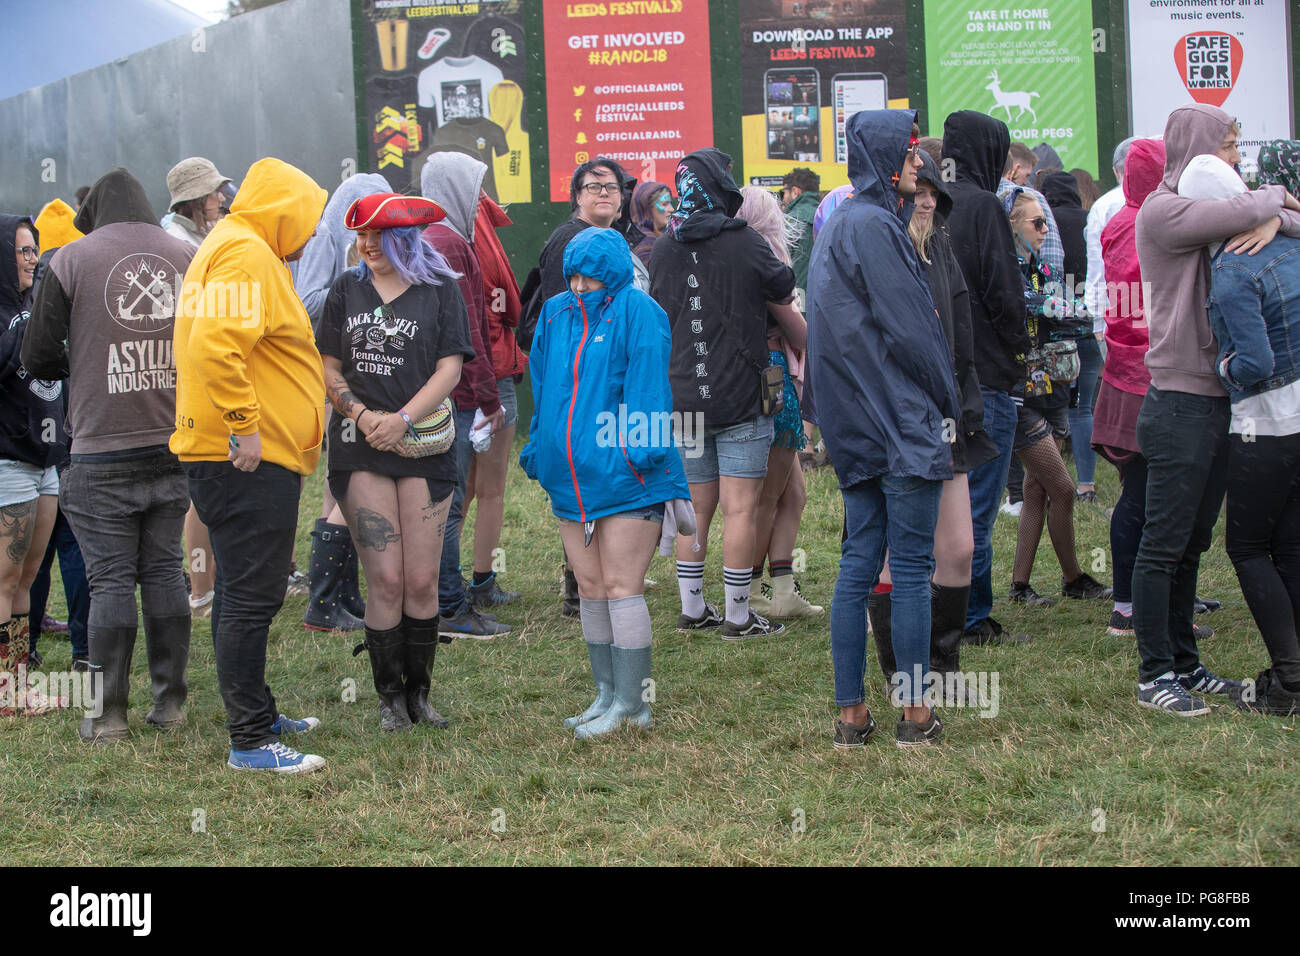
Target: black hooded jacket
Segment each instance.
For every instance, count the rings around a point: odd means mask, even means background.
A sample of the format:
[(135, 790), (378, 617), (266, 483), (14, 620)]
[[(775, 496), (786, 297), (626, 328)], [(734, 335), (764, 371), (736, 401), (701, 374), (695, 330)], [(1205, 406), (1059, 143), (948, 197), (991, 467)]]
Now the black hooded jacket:
[(706, 427), (724, 427), (753, 419), (761, 414), (760, 374), (768, 364), (766, 302), (790, 302), (795, 284), (794, 271), (776, 258), (767, 242), (742, 219), (732, 218), (740, 206), (740, 193), (727, 169), (731, 159), (715, 149), (689, 154), (677, 168), (676, 184), (687, 214), (675, 215), (651, 251), (651, 294), (668, 315), (672, 337), (669, 371), (675, 411), (703, 413)]
[(927, 245), (928, 265), (923, 259), (921, 265), (942, 323), (951, 354), (961, 411), (961, 428), (954, 450), (954, 469), (969, 472), (998, 456), (997, 448), (983, 431), (984, 408), (974, 356), (969, 293), (959, 264), (954, 254), (946, 226), (953, 204), (937, 163), (925, 151), (921, 151), (923, 165), (917, 180), (931, 183), (938, 194), (933, 231)]
[(1006, 124), (976, 111), (964, 110), (949, 115), (944, 126), (944, 160), (953, 160), (956, 180), (948, 185), (954, 206), (946, 224), (969, 291), (976, 368), (981, 386), (1008, 393), (1024, 379), (1023, 354), (1031, 346), (1025, 329), (1026, 317), (1022, 281), (1008, 220), (996, 193), (1011, 141)]
[(1070, 173), (1058, 171), (1048, 174), (1043, 180), (1040, 190), (1050, 206), (1057, 223), (1064, 252), (1063, 266), (1064, 277), (1070, 297), (1075, 297), (1074, 290), (1080, 289), (1086, 280), (1087, 266), (1087, 250), (1085, 236), (1087, 213), (1083, 209), (1076, 179)]
[(20, 225), (26, 225), (40, 241), (31, 218), (0, 214), (0, 460), (20, 461), (41, 467), (60, 464), (66, 459), (68, 442), (64, 425), (65, 409), (62, 382), (35, 379), (21, 364), (20, 353), (28, 321), (25, 293), (19, 290), (16, 260), (16, 233)]

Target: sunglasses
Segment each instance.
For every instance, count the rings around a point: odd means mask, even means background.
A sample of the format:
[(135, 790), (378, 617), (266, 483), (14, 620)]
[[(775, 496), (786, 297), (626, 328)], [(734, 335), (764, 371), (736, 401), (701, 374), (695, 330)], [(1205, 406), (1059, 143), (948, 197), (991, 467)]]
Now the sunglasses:
[(34, 246), (23, 246), (17, 250), (24, 260), (29, 261), (37, 261), (39, 258), (39, 249)]
[(1027, 220), (1038, 232), (1047, 232), (1048, 230), (1047, 218), (1040, 216)]
[(592, 196), (596, 196), (601, 194), (612, 195), (617, 194), (621, 188), (620, 184), (616, 183), (593, 183), (584, 184), (580, 188), (588, 194)]

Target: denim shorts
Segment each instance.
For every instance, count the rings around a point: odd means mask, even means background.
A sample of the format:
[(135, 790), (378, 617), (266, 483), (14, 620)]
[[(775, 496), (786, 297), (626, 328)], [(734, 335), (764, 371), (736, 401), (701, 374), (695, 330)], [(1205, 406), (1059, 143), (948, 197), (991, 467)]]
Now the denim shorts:
[(29, 502), (42, 495), (59, 495), (59, 480), (55, 466), (43, 467), (29, 463), (13, 460), (0, 460), (0, 507)]
[(1070, 433), (1068, 407), (1064, 406), (1047, 410), (1042, 410), (1025, 405), (1018, 408), (1018, 417), (1014, 441), (1014, 451), (1024, 450), (1040, 442), (1046, 438), (1054, 436), (1059, 439), (1069, 438)]
[(765, 479), (774, 432), (773, 417), (761, 415), (752, 420), (719, 428), (705, 428), (702, 439), (695, 438), (701, 444), (693, 447), (682, 443), (679, 448), (687, 480), (691, 484), (714, 482), (721, 476)]
[(518, 404), (515, 380), (511, 375), (497, 380), (499, 400), (505, 414), (504, 422), (501, 427), (506, 428), (514, 426), (518, 423)]

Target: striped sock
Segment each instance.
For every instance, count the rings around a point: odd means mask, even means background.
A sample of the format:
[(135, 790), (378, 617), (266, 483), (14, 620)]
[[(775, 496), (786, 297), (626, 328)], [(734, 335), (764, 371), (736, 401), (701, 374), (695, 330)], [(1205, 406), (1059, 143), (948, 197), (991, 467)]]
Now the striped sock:
[(704, 562), (688, 562), (677, 559), (676, 568), (682, 609), (682, 613), (690, 617), (697, 618), (705, 613), (706, 606), (703, 594), (703, 582)]
[(751, 577), (751, 568), (733, 569), (724, 567), (724, 581), (726, 600), (726, 621), (741, 626), (749, 620), (749, 597)]
[(774, 578), (781, 576), (793, 575), (792, 564), (792, 560), (780, 561), (770, 561), (771, 576)]
[(761, 563), (752, 569), (752, 576), (751, 580), (758, 580), (762, 578), (764, 564)]

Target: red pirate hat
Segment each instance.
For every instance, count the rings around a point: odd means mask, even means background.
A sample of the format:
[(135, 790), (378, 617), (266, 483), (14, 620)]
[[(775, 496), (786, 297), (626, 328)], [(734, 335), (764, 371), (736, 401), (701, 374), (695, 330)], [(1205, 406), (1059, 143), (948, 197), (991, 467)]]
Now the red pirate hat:
[(419, 196), (409, 196), (391, 192), (367, 195), (354, 201), (345, 212), (344, 226), (351, 230), (379, 230), (398, 227), (421, 226), (438, 222), (445, 218), (445, 210), (432, 200)]

